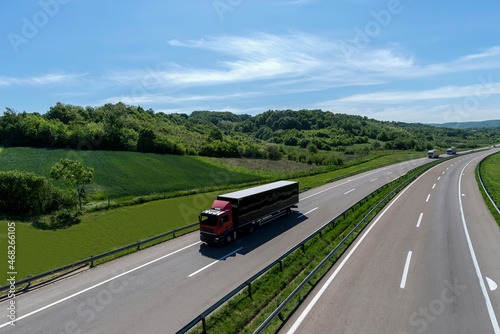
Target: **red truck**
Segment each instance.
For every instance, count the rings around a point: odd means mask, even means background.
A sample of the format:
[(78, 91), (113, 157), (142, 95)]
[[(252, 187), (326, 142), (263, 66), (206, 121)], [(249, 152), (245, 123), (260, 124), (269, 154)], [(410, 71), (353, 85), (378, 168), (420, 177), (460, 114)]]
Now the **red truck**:
[(217, 196), (217, 198), (213, 203), (211, 209), (203, 211), (199, 216), (200, 228), (200, 240), (211, 245), (217, 245), (231, 242), (236, 239), (239, 233), (243, 231), (252, 232), (256, 226), (259, 226), (284, 215), (290, 214), (292, 208), (296, 208), (299, 201), (299, 193), (298, 182), (290, 181), (278, 181), (272, 183)]

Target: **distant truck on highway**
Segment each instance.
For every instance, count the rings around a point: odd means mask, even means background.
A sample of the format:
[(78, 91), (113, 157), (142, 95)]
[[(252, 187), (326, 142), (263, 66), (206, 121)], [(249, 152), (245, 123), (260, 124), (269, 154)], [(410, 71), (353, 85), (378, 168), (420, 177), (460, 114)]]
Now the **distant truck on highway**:
[(428, 152), (428, 158), (438, 158), (440, 153), (440, 150), (438, 149), (434, 149), (429, 151)]
[(248, 232), (252, 232), (255, 227), (262, 225), (279, 217), (290, 214), (292, 208), (296, 208), (299, 201), (299, 193), (298, 182), (288, 181), (278, 181), (276, 182), (267, 184), (243, 190), (217, 196), (210, 209), (202, 212), (199, 217), (200, 227), (200, 240), (210, 245), (218, 245), (231, 242), (237, 238), (240, 232), (244, 231)]
[(457, 150), (456, 147), (450, 147), (452, 148), (448, 148), (447, 151), (447, 155), (452, 155), (457, 154)]

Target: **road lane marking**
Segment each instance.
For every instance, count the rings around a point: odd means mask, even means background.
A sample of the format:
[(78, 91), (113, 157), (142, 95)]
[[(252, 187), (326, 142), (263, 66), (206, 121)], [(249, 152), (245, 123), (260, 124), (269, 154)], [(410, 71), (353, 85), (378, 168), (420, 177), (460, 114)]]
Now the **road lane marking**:
[(442, 174), (445, 174), (446, 171), (443, 171)]
[(402, 289), (404, 289), (406, 284), (407, 277), (409, 269), (410, 261), (411, 261), (412, 251), (409, 251), (407, 257), (405, 265), (401, 282), (400, 287)]
[(369, 182), (373, 182), (379, 179), (377, 178), (373, 179)]
[[(38, 309), (27, 314), (16, 318), (14, 322), (21, 320), (56, 305), (68, 300), (79, 295), (98, 287), (118, 278), (119, 278), (137, 270), (175, 254), (202, 242), (200, 241), (192, 244), (173, 252), (156, 259), (120, 274), (101, 282), (64, 298)], [(0, 324), (0, 328), (7, 327), (5, 326), (11, 325), (12, 322), (8, 322), (1, 325)]]
[(435, 183), (432, 188), (433, 190), (436, 186), (436, 185)]
[(242, 247), (240, 247), (232, 252), (217, 260), (196, 271), (188, 276), (189, 277), (191, 277), (197, 274), (206, 269), (219, 262), (224, 260), (228, 257), (234, 254), (244, 248)]
[(487, 282), (491, 292), (492, 291), (493, 291), (497, 289), (498, 285), (494, 281), (487, 277), (486, 278)]
[(423, 217), (423, 213), (420, 213), (420, 215), (416, 226), (418, 229), (420, 225)]
[(440, 178), (439, 176), (437, 180), (439, 181), (441, 179), (441, 175)]
[(315, 296), (289, 330), (286, 334), (291, 334), (295, 333), (298, 328), (305, 319), (314, 306), (321, 297), (326, 290), (352, 255), (362, 242), (369, 233), (377, 224), (380, 220), (385, 214), (397, 201), (407, 190), (411, 188), (413, 184), (430, 171), (437, 167), (436, 165), (425, 172), (399, 193), (399, 195), (391, 202), (390, 202), (378, 217), (368, 228), (344, 259)]
[(344, 195), (345, 195), (355, 190), (354, 188), (344, 193)]
[(394, 172), (391, 172), (387, 173), (387, 175), (389, 175), (393, 173)]
[(431, 195), (429, 193), (426, 199), (426, 202), (428, 202)]
[[(462, 178), (460, 176), (458, 186), (458, 194), (461, 217), (464, 229), (464, 231), (468, 244), (471, 256), (476, 272), (485, 301), (488, 312), (495, 334), (500, 334), (500, 329), (491, 301), (489, 297), (479, 265), (472, 244), (471, 239), (468, 232), (467, 224), (465, 219), (463, 207), (462, 203), (461, 188), (461, 184)], [(465, 168), (472, 162), (478, 158), (478, 157), (468, 162), (462, 170), (461, 175), (463, 175)]]
[(376, 173), (379, 171), (375, 171), (375, 172), (370, 173), (348, 181), (342, 183), (328, 188), (323, 190), (316, 193), (303, 198), (300, 200), (304, 200), (322, 193), (327, 191), (338, 187), (346, 184), (352, 181), (354, 181), (365, 177)]
[(298, 218), (300, 218), (310, 213), (311, 212), (315, 211), (315, 210), (319, 208), (317, 207), (313, 209), (308, 211), (308, 212), (305, 213), (300, 215)]

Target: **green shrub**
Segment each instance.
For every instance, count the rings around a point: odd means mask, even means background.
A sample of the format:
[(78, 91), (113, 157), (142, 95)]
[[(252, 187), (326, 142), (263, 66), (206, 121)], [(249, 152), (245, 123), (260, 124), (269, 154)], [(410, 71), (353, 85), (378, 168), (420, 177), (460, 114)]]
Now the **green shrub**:
[(33, 215), (39, 213), (47, 213), (60, 208), (70, 206), (75, 203), (75, 198), (73, 194), (56, 187), (47, 179), (34, 173), (15, 170), (14, 171), (0, 172), (0, 212), (10, 214)]

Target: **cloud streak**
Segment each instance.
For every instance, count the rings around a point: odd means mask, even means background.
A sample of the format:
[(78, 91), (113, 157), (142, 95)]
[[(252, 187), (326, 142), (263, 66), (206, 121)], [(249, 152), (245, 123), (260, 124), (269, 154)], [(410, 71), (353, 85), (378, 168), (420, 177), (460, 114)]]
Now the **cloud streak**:
[(0, 86), (28, 85), (31, 86), (40, 86), (58, 84), (72, 82), (88, 74), (73, 74), (55, 73), (45, 74), (46, 75), (24, 78), (19, 78), (3, 76), (0, 76)]

